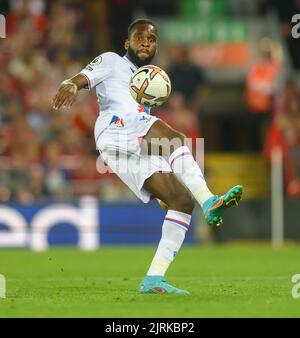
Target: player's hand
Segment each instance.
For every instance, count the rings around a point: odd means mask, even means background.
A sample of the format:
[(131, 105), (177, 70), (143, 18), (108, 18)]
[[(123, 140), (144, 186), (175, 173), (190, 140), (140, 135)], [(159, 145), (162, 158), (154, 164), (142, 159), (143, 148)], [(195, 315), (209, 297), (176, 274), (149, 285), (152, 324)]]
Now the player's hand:
[(76, 99), (78, 91), (78, 88), (76, 84), (71, 81), (66, 81), (62, 82), (56, 95), (53, 99), (52, 101), (52, 105), (55, 110), (59, 110), (62, 106), (67, 106), (65, 107), (70, 108), (73, 104)]

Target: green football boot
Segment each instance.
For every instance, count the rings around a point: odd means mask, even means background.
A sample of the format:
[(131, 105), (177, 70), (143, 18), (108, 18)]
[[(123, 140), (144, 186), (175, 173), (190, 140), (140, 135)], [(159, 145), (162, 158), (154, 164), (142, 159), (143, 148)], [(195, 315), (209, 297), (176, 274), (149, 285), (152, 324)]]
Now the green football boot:
[(203, 210), (207, 224), (217, 226), (222, 225), (223, 221), (222, 217), (225, 209), (229, 208), (233, 206), (237, 206), (240, 200), (243, 193), (243, 188), (240, 184), (232, 188), (224, 195), (220, 197), (217, 195), (213, 196), (203, 203)]
[(141, 294), (173, 294), (186, 295), (190, 294), (188, 291), (179, 289), (174, 287), (168, 283), (167, 282), (162, 276), (146, 276), (141, 283), (140, 283), (138, 292)]

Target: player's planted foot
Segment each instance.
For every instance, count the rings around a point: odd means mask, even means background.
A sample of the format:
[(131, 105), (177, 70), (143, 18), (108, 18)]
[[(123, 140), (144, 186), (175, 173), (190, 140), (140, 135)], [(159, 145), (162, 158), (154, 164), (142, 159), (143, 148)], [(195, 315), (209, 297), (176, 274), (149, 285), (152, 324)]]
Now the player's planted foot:
[(188, 291), (179, 289), (171, 285), (161, 276), (146, 276), (141, 283), (140, 283), (138, 292), (142, 294), (177, 294), (186, 295), (190, 294)]
[(203, 210), (207, 224), (219, 226), (223, 223), (222, 217), (225, 209), (233, 206), (237, 206), (240, 200), (243, 193), (243, 188), (240, 184), (232, 188), (224, 195), (220, 197), (216, 195), (208, 199), (203, 205)]

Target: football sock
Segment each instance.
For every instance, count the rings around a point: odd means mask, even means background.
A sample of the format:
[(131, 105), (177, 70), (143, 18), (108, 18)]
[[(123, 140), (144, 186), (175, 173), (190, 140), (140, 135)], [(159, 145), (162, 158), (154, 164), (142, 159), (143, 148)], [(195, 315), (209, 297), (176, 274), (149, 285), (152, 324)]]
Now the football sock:
[(202, 207), (205, 201), (211, 197), (214, 196), (208, 188), (201, 170), (187, 146), (181, 146), (172, 153), (169, 158), (169, 163), (172, 169), (175, 174), (185, 185), (189, 189), (196, 200)]
[(182, 212), (170, 210), (166, 214), (162, 228), (162, 235), (157, 250), (153, 259), (150, 267), (147, 273), (148, 276), (164, 276), (169, 266), (174, 259), (182, 244), (184, 240), (186, 232), (190, 224), (191, 219), (191, 215)]

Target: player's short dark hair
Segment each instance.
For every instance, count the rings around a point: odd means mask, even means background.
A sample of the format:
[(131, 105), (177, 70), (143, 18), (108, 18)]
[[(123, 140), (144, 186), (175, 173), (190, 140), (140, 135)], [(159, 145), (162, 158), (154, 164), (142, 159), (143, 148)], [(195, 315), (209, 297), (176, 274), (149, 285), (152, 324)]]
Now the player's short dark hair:
[(140, 18), (135, 20), (129, 25), (128, 30), (128, 38), (129, 38), (132, 32), (136, 25), (143, 24), (147, 24), (152, 25), (155, 29), (155, 30), (158, 35), (158, 30), (156, 25), (152, 20), (145, 18)]

